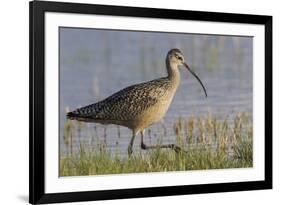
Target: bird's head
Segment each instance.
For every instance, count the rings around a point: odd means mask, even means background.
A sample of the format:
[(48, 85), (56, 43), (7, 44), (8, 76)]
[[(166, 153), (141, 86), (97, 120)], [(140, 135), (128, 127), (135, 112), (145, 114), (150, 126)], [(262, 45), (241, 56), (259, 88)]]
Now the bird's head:
[(187, 63), (185, 61), (184, 56), (182, 52), (182, 51), (177, 48), (173, 48), (175, 49), (172, 49), (168, 52), (166, 62), (167, 60), (170, 66), (175, 65), (175, 67), (180, 68), (180, 66), (183, 66), (187, 68), (194, 77), (198, 80), (202, 87), (205, 93), (206, 98), (207, 97), (207, 93), (205, 88), (199, 77), (195, 74), (195, 72), (191, 70)]
[(184, 55), (183, 54), (179, 49), (175, 48), (173, 49), (172, 49), (168, 52), (167, 57), (169, 61), (170, 64), (174, 64), (178, 66), (183, 65), (184, 61), (185, 63), (184, 59)]

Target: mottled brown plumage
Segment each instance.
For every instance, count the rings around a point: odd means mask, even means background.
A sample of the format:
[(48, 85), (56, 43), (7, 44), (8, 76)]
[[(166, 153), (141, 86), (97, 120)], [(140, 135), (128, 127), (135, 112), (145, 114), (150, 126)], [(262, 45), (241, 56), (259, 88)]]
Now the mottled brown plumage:
[[(157, 122), (164, 116), (171, 102), (180, 82), (180, 75), (178, 67), (180, 65), (185, 65), (190, 71), (199, 81), (203, 87), (206, 95), (205, 88), (198, 77), (192, 72), (184, 61), (183, 53), (178, 49), (173, 49), (168, 52), (166, 59), (166, 65), (168, 73), (167, 77), (162, 78), (130, 86), (118, 92), (99, 102), (77, 109), (72, 112), (67, 113), (67, 119), (106, 124), (115, 124), (128, 127), (133, 131), (133, 136), (128, 149), (130, 155), (132, 152), (132, 147), (135, 135), (140, 132), (142, 137), (141, 146), (143, 149), (154, 148), (154, 146), (146, 146), (143, 142), (144, 129)], [(164, 145), (165, 148), (174, 148), (178, 149), (178, 147), (174, 145)]]
[(145, 110), (157, 103), (161, 97), (165, 96), (166, 93), (172, 86), (169, 80), (164, 78), (151, 81), (130, 86), (126, 88), (121, 90), (105, 99), (94, 104), (89, 105), (78, 109), (67, 115), (73, 118), (79, 117), (82, 121), (84, 118), (87, 122), (87, 119), (91, 121), (100, 120), (106, 121), (107, 120), (113, 120), (117, 121), (121, 120), (123, 121), (134, 120), (135, 117), (139, 115)]

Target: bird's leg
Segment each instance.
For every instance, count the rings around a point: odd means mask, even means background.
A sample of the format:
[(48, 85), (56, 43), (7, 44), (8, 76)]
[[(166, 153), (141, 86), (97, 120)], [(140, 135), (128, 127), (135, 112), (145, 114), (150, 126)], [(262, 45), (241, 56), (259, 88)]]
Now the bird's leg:
[(128, 148), (128, 156), (130, 157), (133, 151), (133, 148), (132, 150), (134, 141), (135, 138), (135, 134), (136, 135), (134, 131), (130, 142)]
[(144, 136), (144, 130), (142, 130), (141, 133), (141, 148), (143, 149), (147, 149), (147, 147), (144, 143), (144, 138), (143, 140)]
[(168, 148), (172, 149), (177, 153), (181, 151), (182, 149), (178, 146), (174, 144), (158, 145), (152, 145), (148, 146), (144, 144), (144, 139), (143, 141), (144, 135), (144, 131), (145, 130), (141, 131), (141, 148), (145, 150), (148, 149), (163, 148)]

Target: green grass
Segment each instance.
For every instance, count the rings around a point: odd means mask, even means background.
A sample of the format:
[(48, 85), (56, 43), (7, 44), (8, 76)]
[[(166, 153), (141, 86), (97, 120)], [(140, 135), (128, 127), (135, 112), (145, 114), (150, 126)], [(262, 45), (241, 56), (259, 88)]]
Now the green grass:
[[(253, 167), (252, 144), (252, 132), (251, 117), (245, 113), (240, 113), (234, 119), (231, 125), (228, 119), (220, 119), (209, 114), (205, 117), (200, 117), (196, 118), (192, 115), (189, 119), (179, 118), (174, 125), (174, 130), (176, 137), (176, 142), (184, 151), (177, 153), (169, 149), (156, 149), (145, 152), (137, 151), (130, 158), (122, 156), (117, 153), (109, 153), (105, 148), (106, 145), (101, 143), (94, 151), (87, 152), (81, 144), (79, 153), (64, 155), (60, 155), (60, 176), (102, 175), (107, 174), (133, 173), (152, 172), (179, 171), (194, 170), (215, 169)], [(67, 137), (69, 135), (72, 139), (71, 125), (67, 123), (64, 137), (68, 144), (70, 143)]]

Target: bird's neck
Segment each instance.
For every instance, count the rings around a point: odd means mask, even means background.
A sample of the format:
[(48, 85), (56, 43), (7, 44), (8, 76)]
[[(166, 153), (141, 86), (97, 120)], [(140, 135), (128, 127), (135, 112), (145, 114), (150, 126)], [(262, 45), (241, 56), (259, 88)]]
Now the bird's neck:
[(169, 80), (171, 80), (174, 85), (178, 86), (178, 85), (180, 81), (180, 73), (178, 67), (179, 66), (175, 63), (172, 63), (168, 60), (166, 60), (166, 64), (168, 75), (169, 76), (167, 76)]

